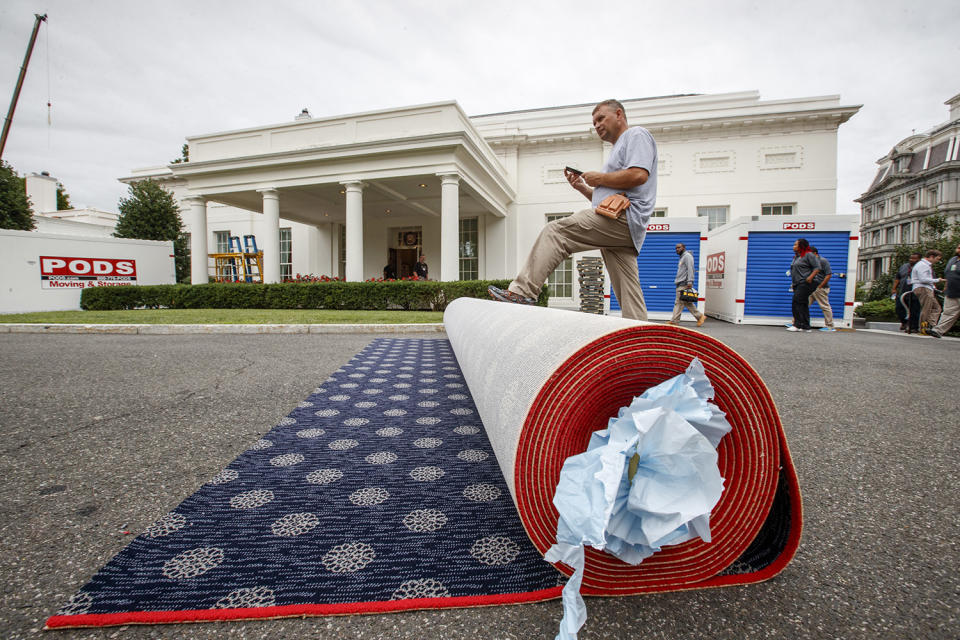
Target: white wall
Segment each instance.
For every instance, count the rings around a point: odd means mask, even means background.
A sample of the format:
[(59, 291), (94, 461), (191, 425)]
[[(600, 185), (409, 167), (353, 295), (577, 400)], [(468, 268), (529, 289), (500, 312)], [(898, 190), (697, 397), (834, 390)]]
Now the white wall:
[[(54, 257), (135, 261), (136, 281), (130, 284), (146, 285), (175, 283), (175, 269), (172, 242), (167, 242), (84, 236), (70, 236), (24, 231), (0, 230), (0, 313), (14, 313), (80, 309), (81, 288), (45, 288), (41, 275), (41, 257)], [(99, 286), (103, 284), (94, 281), (84, 281), (85, 286)]]

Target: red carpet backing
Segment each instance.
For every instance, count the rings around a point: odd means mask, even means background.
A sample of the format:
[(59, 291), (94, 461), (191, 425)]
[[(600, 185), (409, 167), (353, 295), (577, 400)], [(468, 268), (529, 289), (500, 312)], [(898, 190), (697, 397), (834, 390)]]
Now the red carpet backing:
[[(684, 372), (694, 356), (700, 359), (717, 393), (714, 400), (734, 428), (718, 446), (720, 472), (725, 479), (725, 491), (710, 517), (712, 543), (696, 540), (665, 548), (636, 567), (588, 547), (582, 593), (593, 595), (615, 595), (688, 589), (763, 581), (777, 574), (794, 556), (801, 533), (801, 495), (779, 417), (767, 387), (749, 364), (730, 348), (700, 332), (675, 327), (531, 307), (462, 299), (451, 304), (445, 317), (448, 333), (518, 508), (524, 528), (541, 555), (554, 543), (558, 514), (551, 502), (565, 458), (585, 451), (591, 432), (606, 428), (608, 419), (648, 388)], [(571, 570), (559, 564), (557, 568), (569, 575)]]

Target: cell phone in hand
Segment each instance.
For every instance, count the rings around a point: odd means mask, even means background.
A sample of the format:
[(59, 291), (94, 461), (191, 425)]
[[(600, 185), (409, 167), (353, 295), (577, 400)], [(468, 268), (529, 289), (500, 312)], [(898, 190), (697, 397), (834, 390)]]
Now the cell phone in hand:
[(567, 166), (565, 167), (565, 172), (569, 172), (573, 174), (578, 176), (582, 175), (583, 171)]

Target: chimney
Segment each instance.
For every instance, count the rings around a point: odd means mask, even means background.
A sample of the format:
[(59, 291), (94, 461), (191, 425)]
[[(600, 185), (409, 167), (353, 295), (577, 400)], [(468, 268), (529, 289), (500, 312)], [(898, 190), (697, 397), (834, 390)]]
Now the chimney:
[(950, 123), (955, 120), (960, 119), (960, 95), (959, 93), (944, 103), (950, 107), (949, 118)]
[(56, 196), (57, 188), (57, 179), (50, 176), (48, 172), (44, 171), (39, 174), (33, 173), (26, 177), (26, 194), (30, 201), (34, 214), (43, 214), (57, 211), (57, 200)]

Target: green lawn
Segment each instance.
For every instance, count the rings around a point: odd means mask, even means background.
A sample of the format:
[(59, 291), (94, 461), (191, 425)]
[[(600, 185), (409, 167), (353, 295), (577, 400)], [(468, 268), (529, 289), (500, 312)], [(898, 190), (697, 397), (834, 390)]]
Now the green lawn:
[(437, 323), (442, 322), (443, 312), (415, 311), (360, 311), (273, 309), (159, 309), (152, 310), (108, 311), (63, 311), (0, 315), (0, 323), (89, 324), (384, 324)]

